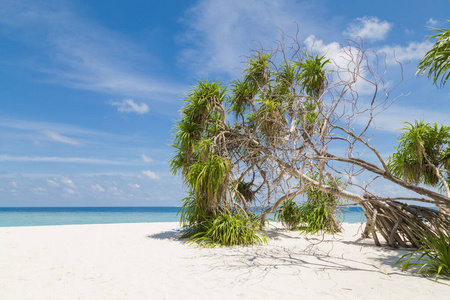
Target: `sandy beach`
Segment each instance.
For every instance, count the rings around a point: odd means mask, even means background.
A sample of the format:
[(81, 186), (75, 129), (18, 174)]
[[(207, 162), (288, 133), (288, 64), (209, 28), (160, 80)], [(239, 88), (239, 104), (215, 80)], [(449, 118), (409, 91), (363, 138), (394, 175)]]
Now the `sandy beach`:
[(0, 228), (0, 299), (260, 299), (264, 298), (283, 299), (418, 299), (447, 298), (450, 293), (450, 286), (434, 282), (421, 276), (403, 272), (392, 264), (406, 251), (376, 247), (371, 240), (360, 240), (361, 225), (345, 223), (345, 233), (338, 236), (301, 236), (297, 233), (273, 227), (267, 231), (271, 239), (267, 245), (249, 247), (217, 248), (198, 248), (178, 239), (178, 223), (144, 223), (138, 224), (82, 225)]

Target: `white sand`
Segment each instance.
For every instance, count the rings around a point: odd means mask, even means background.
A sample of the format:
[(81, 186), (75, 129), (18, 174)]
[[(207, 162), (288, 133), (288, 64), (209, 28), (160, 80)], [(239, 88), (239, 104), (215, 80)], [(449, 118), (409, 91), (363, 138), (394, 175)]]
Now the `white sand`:
[(333, 238), (326, 236), (322, 243), (314, 245), (322, 240), (321, 236), (301, 237), (298, 233), (275, 229), (268, 231), (271, 237), (269, 245), (251, 247), (215, 248), (197, 248), (177, 239), (179, 234), (173, 230), (178, 227), (178, 223), (149, 223), (139, 224), (86, 225), (33, 227), (0, 228), (0, 299), (236, 299), (431, 299), (450, 299), (450, 286), (437, 283), (423, 277), (402, 272), (399, 268), (391, 266), (404, 252), (374, 246), (371, 240), (360, 241), (359, 224), (345, 224), (345, 234)]

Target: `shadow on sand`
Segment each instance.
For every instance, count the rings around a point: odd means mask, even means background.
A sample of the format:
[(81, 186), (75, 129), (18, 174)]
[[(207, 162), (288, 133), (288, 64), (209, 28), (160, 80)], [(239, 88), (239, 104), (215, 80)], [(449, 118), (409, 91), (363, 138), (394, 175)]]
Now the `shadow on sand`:
[(183, 242), (183, 243), (186, 242), (186, 239), (181, 239), (181, 232), (177, 230), (172, 230), (168, 231), (165, 231), (147, 236), (147, 238), (154, 239), (163, 240), (167, 240)]
[[(348, 272), (361, 271), (369, 273), (379, 273), (386, 276), (419, 276), (401, 271), (401, 267), (393, 264), (407, 251), (403, 250), (376, 246), (367, 240), (359, 239), (352, 241), (332, 241), (321, 236), (293, 234), (283, 229), (272, 228), (265, 231), (271, 241), (299, 239), (299, 245), (303, 245), (300, 240), (307, 241), (310, 245), (319, 246), (327, 244), (340, 243), (357, 247), (338, 254), (331, 250), (327, 251), (320, 250), (308, 251), (304, 247), (289, 243), (291, 245), (265, 245), (245, 247), (229, 247), (203, 248), (201, 256), (209, 261), (211, 269), (220, 269), (233, 270), (243, 272), (236, 279), (236, 281), (261, 280), (270, 272), (283, 270), (290, 273), (299, 273), (304, 269), (311, 269), (315, 272), (342, 271)], [(165, 231), (147, 236), (147, 238), (161, 240), (175, 241), (179, 243), (188, 244), (187, 239), (180, 239), (182, 232), (175, 230)], [(361, 251), (361, 248), (370, 248), (383, 255), (373, 257), (369, 252), (367, 255), (369, 259), (360, 260), (356, 258), (350, 258), (347, 251)], [(192, 247), (196, 247), (195, 243)]]

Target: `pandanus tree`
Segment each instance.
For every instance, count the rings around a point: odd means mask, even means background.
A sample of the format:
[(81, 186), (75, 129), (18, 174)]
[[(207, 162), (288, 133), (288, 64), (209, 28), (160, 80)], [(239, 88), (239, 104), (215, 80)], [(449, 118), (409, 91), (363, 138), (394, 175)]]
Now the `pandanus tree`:
[(224, 209), (222, 203), (226, 197), (225, 195), (228, 188), (231, 168), (230, 161), (217, 139), (217, 134), (224, 131), (228, 127), (224, 119), (225, 112), (222, 106), (225, 96), (225, 91), (219, 83), (200, 82), (198, 86), (186, 97), (186, 104), (182, 111), (183, 118), (177, 124), (173, 146), (177, 148), (175, 157), (171, 161), (171, 167), (174, 173), (181, 172), (185, 183), (192, 194), (187, 199), (194, 201), (192, 216), (192, 221), (201, 222), (205, 218), (216, 215)]
[[(242, 77), (226, 86), (217, 82), (202, 81), (186, 96), (180, 119), (176, 126), (173, 145), (177, 151), (171, 161), (172, 171), (182, 177), (190, 195), (184, 199), (181, 213), (182, 221), (194, 231), (203, 226), (205, 232), (215, 219), (238, 218), (246, 226), (254, 228), (257, 220), (263, 227), (268, 214), (275, 212), (284, 202), (302, 195), (313, 203), (335, 208), (341, 198), (362, 205), (367, 217), (366, 236), (371, 235), (379, 245), (377, 233), (382, 235), (390, 246), (414, 246), (422, 230), (432, 231), (450, 222), (444, 210), (450, 208), (450, 196), (421, 185), (393, 167), (393, 160), (386, 161), (370, 142), (376, 125), (375, 118), (391, 104), (389, 83), (382, 75), (385, 71), (375, 52), (367, 51), (354, 42), (344, 45), (338, 61), (308, 53), (294, 38), (288, 50), (282, 42), (277, 49), (256, 51), (249, 57)], [(382, 179), (419, 195), (393, 198), (377, 194), (372, 182)], [(435, 204), (445, 209), (441, 212), (407, 204), (402, 200), (412, 200)], [(322, 224), (333, 231), (339, 230), (339, 226), (328, 226), (336, 221), (333, 213)], [(448, 162), (440, 155), (435, 166), (442, 170)], [(355, 177), (367, 178), (372, 177), (365, 185), (359, 184)], [(426, 158), (434, 162), (435, 157), (427, 152)], [(424, 226), (423, 217), (430, 223)]]
[(450, 76), (450, 29), (440, 29), (435, 29), (438, 33), (429, 37), (429, 39), (435, 39), (435, 42), (431, 49), (429, 50), (421, 60), (419, 64), (418, 69), (416, 74), (426, 75), (433, 78), (433, 83), (437, 84), (439, 80), (441, 85), (445, 85)]

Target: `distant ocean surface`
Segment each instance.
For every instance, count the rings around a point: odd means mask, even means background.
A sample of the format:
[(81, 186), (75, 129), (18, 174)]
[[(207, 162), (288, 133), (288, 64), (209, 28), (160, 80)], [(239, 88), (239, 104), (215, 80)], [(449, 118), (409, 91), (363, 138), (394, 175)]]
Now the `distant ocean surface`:
[[(0, 208), (0, 227), (35, 226), (60, 225), (93, 224), (132, 223), (163, 222), (178, 222), (180, 217), (176, 215), (180, 207), (42, 207), (24, 208)], [(354, 223), (365, 221), (363, 210), (359, 207), (340, 208), (342, 213), (339, 218), (345, 222)]]

